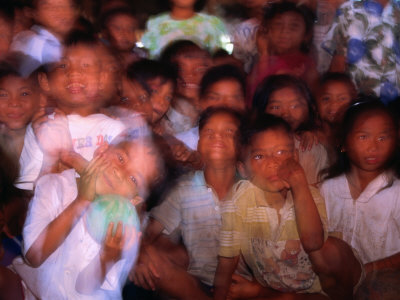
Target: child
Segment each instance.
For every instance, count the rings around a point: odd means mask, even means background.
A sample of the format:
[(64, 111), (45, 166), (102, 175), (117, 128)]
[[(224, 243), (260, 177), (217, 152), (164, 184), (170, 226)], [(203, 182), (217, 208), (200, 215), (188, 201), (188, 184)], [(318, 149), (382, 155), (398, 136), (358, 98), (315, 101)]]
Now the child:
[(374, 0), (370, 1), (364, 0), (356, 1), (346, 1), (339, 7), (336, 19), (326, 37), (322, 47), (333, 57), (331, 62), (330, 69), (331, 72), (348, 72), (355, 83), (359, 92), (367, 95), (372, 94), (379, 96), (386, 103), (393, 100), (400, 95), (399, 90), (399, 49), (398, 30), (397, 26), (400, 22), (400, 9), (397, 1), (387, 0)]
[[(201, 115), (199, 123), (200, 138), (198, 148), (204, 162), (204, 170), (191, 173), (181, 179), (178, 184), (162, 203), (151, 211), (151, 220), (147, 229), (138, 265), (133, 276), (135, 284), (150, 289), (158, 288), (169, 296), (179, 299), (207, 299), (206, 294), (210, 294), (217, 261), (217, 253), (219, 245), (220, 210), (230, 193), (231, 188), (235, 180), (237, 152), (236, 147), (238, 130), (240, 123), (239, 115), (235, 112), (225, 108), (210, 108)], [(174, 255), (176, 247), (166, 248), (166, 247), (154, 249), (165, 237), (161, 233), (168, 234), (167, 241), (178, 233), (179, 239), (182, 238), (189, 255), (189, 263), (185, 264), (182, 258), (178, 259)], [(155, 264), (157, 271), (149, 272), (152, 268), (151, 264)]]
[(88, 163), (81, 159), (68, 158), (68, 163), (74, 166), (80, 174), (80, 179), (76, 178), (75, 170), (70, 169), (58, 174), (49, 174), (39, 179), (28, 213), (24, 229), (24, 253), (25, 261), (20, 258), (14, 261), (13, 266), (23, 282), (25, 296), (34, 296), (43, 299), (121, 299), (121, 290), (128, 272), (134, 261), (137, 251), (139, 234), (135, 229), (121, 223), (109, 224), (106, 236), (101, 244), (92, 239), (84, 222), (85, 214), (97, 195), (117, 194), (125, 197), (135, 204), (138, 197), (145, 198), (148, 191), (160, 176), (162, 168), (160, 154), (149, 139), (128, 134), (117, 138), (110, 146), (104, 144), (97, 149), (93, 160)]
[(315, 115), (311, 95), (306, 85), (300, 80), (295, 77), (288, 75), (272, 75), (264, 80), (259, 86), (254, 96), (253, 103), (253, 109), (260, 112), (264, 112), (279, 116), (289, 123), (292, 129), (296, 133), (295, 146), (299, 151), (299, 162), (306, 174), (309, 184), (316, 184), (319, 180), (318, 175), (319, 171), (326, 167), (328, 159), (326, 151), (321, 144), (315, 144), (316, 137), (312, 131), (315, 129), (314, 116)]
[(165, 47), (174, 41), (183, 39), (192, 40), (212, 53), (219, 48), (224, 48), (229, 40), (225, 26), (219, 18), (202, 13), (197, 13), (196, 10), (202, 8), (204, 1), (198, 0), (183, 1), (177, 0), (168, 0), (170, 7), (170, 12), (162, 14), (150, 19), (147, 23), (145, 32), (141, 40), (145, 48), (149, 49), (151, 57), (157, 57)]
[(311, 11), (305, 6), (286, 1), (271, 4), (267, 9), (264, 18), (264, 24), (258, 28), (257, 40), (259, 55), (259, 60), (249, 77), (249, 90), (248, 99), (251, 100), (258, 84), (266, 77), (273, 74), (291, 74), (304, 80), (313, 92), (316, 86), (318, 78), (318, 74), (314, 61), (308, 54), (312, 37), (313, 16)]
[(14, 19), (15, 21), (14, 6), (10, 3), (2, 3), (0, 10), (0, 59), (3, 59), (8, 52), (13, 37), (14, 27)]
[(358, 253), (367, 273), (389, 268), (400, 269), (399, 256), (399, 228), (398, 223), (400, 211), (400, 187), (398, 162), (398, 138), (397, 134), (398, 122), (389, 111), (379, 100), (364, 102), (358, 102), (352, 105), (345, 114), (340, 132), (341, 136), (341, 148), (338, 152), (338, 160), (328, 171), (326, 178), (321, 187), (321, 192), (326, 201), (329, 224), (329, 231), (337, 235), (352, 246)]
[(34, 20), (36, 24), (28, 31), (23, 31), (15, 36), (10, 47), (10, 51), (24, 54), (26, 57), (19, 66), (19, 71), (25, 76), (29, 75), (32, 71), (36, 69), (41, 65), (58, 61), (61, 57), (62, 53), (62, 45), (64, 40), (75, 24), (78, 15), (77, 4), (72, 0), (36, 0), (32, 1), (33, 7), (32, 12)]
[[(109, 142), (124, 129), (123, 124), (99, 113), (101, 108), (107, 101), (103, 94), (104, 88), (109, 86), (111, 82), (115, 82), (114, 73), (110, 72), (108, 55), (110, 55), (98, 41), (92, 37), (79, 33), (73, 33), (67, 41), (62, 61), (50, 66), (47, 73), (40, 74), (39, 79), (40, 86), (47, 95), (55, 99), (57, 107), (54, 114), (48, 115), (45, 109), (40, 109), (32, 125), (28, 126), (21, 155), (20, 163), (21, 167), (19, 182), (19, 187), (26, 189), (32, 189), (35, 181), (41, 171), (44, 173), (53, 171), (59, 160), (59, 150), (64, 149), (73, 149), (87, 159), (91, 159), (96, 148), (104, 142)], [(43, 155), (46, 151), (47, 161), (43, 161)], [(104, 95), (110, 96), (108, 92)]]
[[(324, 227), (326, 223), (326, 215), (324, 202), (317, 189), (308, 185), (304, 171), (297, 161), (297, 155), (290, 126), (280, 118), (270, 115), (262, 114), (248, 121), (242, 132), (243, 164), (249, 180), (239, 182), (235, 185), (232, 199), (223, 207), (218, 268), (215, 279), (215, 290), (214, 299), (225, 299), (230, 288), (230, 298), (248, 299), (252, 298), (263, 299), (283, 297), (283, 293), (302, 293), (307, 300), (305, 293), (321, 293), (321, 283), (314, 271), (317, 265), (314, 256), (325, 248)], [(255, 280), (251, 282), (235, 275), (231, 279), (240, 255), (242, 256), (252, 272)], [(322, 296), (316, 299), (326, 299)]]
[(147, 53), (142, 49), (138, 48), (136, 45), (137, 39), (138, 19), (134, 12), (129, 9), (129, 7), (117, 7), (106, 12), (101, 19), (102, 33), (103, 37), (109, 42), (111, 46), (117, 50), (122, 57), (125, 67), (140, 59), (147, 57)]
[(335, 160), (337, 142), (336, 138), (338, 133), (344, 113), (354, 100), (356, 98), (357, 92), (353, 82), (347, 74), (341, 73), (326, 73), (320, 80), (319, 88), (316, 99), (317, 109), (320, 121), (320, 129), (318, 132), (318, 139), (326, 148), (331, 165)]
[(29, 78), (22, 78), (12, 65), (5, 61), (0, 64), (0, 121), (2, 128), (0, 136), (1, 140), (1, 144), (12, 160), (18, 163), (24, 143), (25, 132), (28, 125), (35, 114), (40, 108), (45, 106), (45, 98), (41, 93), (37, 79), (37, 73), (32, 74)]

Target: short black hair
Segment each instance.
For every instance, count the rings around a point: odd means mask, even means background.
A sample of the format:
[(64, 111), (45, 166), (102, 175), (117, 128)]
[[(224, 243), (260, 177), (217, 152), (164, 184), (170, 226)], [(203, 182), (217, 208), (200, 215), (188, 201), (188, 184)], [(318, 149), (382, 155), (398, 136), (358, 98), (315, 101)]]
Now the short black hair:
[[(163, 10), (170, 10), (171, 8), (171, 0), (159, 0), (159, 5), (162, 9)], [(201, 11), (204, 7), (207, 1), (205, 0), (196, 0), (196, 2), (194, 4), (194, 10), (197, 11)]]
[(118, 6), (107, 11), (100, 17), (99, 24), (99, 29), (107, 29), (108, 24), (111, 20), (112, 19), (117, 16), (123, 15), (131, 17), (137, 21), (139, 26), (139, 21), (138, 16), (136, 12), (132, 7), (128, 6)]
[(200, 86), (200, 99), (202, 99), (205, 95), (210, 86), (219, 81), (232, 79), (237, 81), (240, 85), (244, 96), (246, 92), (246, 85), (245, 76), (240, 69), (233, 65), (227, 64), (211, 67), (204, 75), (201, 81)]
[(207, 51), (200, 46), (194, 42), (190, 40), (175, 40), (167, 45), (163, 50), (160, 55), (159, 60), (165, 63), (174, 64), (174, 61), (176, 57), (181, 55), (188, 54), (194, 52), (202, 52), (207, 53)]
[(344, 84), (348, 86), (351, 93), (352, 98), (356, 98), (357, 94), (357, 89), (349, 74), (340, 72), (327, 72), (322, 75), (319, 82), (319, 85), (321, 89), (328, 83), (331, 82), (339, 82)]
[(238, 129), (241, 126), (243, 118), (243, 114), (240, 112), (234, 109), (226, 107), (209, 107), (203, 111), (200, 115), (198, 123), (199, 131), (200, 132), (212, 117), (219, 114), (227, 114), (231, 116), (238, 122)]

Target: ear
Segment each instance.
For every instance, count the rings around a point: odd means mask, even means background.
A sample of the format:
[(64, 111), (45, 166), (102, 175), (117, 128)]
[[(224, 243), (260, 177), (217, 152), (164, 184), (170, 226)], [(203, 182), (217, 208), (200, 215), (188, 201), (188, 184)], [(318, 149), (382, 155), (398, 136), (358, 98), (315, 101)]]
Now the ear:
[(96, 149), (94, 153), (94, 157), (98, 156), (102, 154), (109, 148), (109, 144), (106, 142), (103, 143)]
[(44, 93), (40, 92), (39, 97), (39, 107), (41, 108), (46, 107), (47, 103), (47, 97)]
[(249, 177), (249, 175), (247, 171), (243, 162), (239, 161), (237, 163), (237, 169), (240, 175), (243, 179), (248, 179)]
[(39, 85), (43, 91), (47, 93), (50, 92), (50, 87), (47, 74), (41, 72), (39, 73), (38, 74), (38, 79)]

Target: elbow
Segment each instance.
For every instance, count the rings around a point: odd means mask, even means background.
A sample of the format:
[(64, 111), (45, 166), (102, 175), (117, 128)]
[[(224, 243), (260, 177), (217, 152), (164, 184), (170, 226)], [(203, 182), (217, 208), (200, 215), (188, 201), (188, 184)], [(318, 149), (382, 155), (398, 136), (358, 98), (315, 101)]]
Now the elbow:
[(324, 241), (324, 237), (322, 232), (322, 234), (315, 235), (317, 234), (305, 236), (301, 238), (301, 241), (304, 251), (308, 254), (315, 251), (319, 250), (323, 247)]
[(31, 249), (33, 248), (30, 248), (26, 254), (25, 256), (25, 260), (28, 262), (31, 267), (36, 268), (40, 267), (43, 263), (46, 260), (38, 253), (34, 253), (36, 252)]

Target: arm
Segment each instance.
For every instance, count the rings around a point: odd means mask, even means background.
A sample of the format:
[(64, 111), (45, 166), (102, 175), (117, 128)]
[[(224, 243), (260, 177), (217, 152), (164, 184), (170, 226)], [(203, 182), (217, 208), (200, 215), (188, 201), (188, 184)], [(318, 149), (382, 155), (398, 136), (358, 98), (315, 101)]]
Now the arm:
[(218, 256), (218, 263), (215, 276), (214, 283), (215, 290), (214, 295), (215, 300), (221, 299), (222, 300), (226, 299), (231, 283), (232, 275), (234, 272), (238, 263), (239, 256), (231, 257), (232, 258)]
[(367, 274), (373, 271), (376, 271), (386, 269), (400, 269), (400, 253), (397, 253), (393, 255), (382, 259), (365, 264), (364, 267)]

